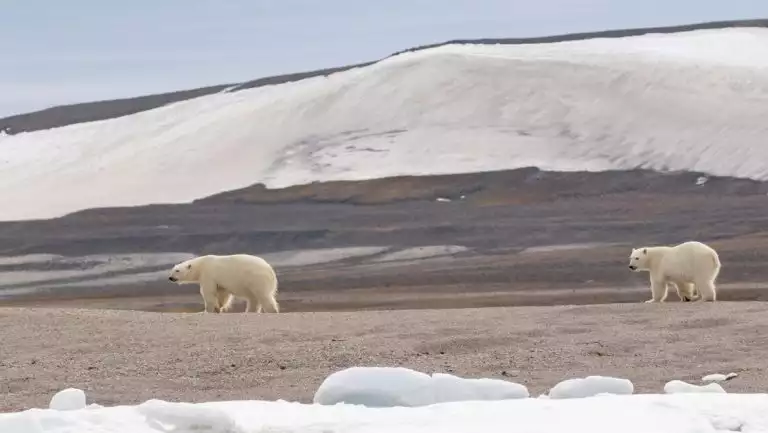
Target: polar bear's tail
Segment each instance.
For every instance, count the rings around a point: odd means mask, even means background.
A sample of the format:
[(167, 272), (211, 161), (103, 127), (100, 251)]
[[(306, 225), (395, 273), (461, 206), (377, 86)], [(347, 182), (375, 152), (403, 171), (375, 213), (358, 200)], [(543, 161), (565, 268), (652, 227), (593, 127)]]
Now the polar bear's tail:
[(271, 290), (272, 294), (276, 296), (278, 292), (279, 284), (279, 282), (276, 271), (273, 268), (271, 271)]
[(276, 271), (272, 268), (271, 283), (271, 293), (265, 301), (265, 311), (275, 313), (279, 313), (280, 311), (279, 303), (277, 300), (277, 296), (278, 292), (279, 282)]
[(711, 258), (713, 265), (714, 272), (713, 275), (713, 280), (717, 278), (719, 274), (721, 267), (721, 263), (718, 254), (713, 250), (711, 254)]

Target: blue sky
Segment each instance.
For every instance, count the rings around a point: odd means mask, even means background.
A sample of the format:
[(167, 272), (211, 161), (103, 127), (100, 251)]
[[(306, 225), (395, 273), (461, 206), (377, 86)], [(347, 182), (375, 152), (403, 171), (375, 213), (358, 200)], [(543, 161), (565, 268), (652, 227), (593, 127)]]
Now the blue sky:
[(768, 0), (326, 0), (136, 0), (128, 1), (82, 0), (12, 0), (2, 5), (0, 32), (3, 51), (0, 60), (0, 117), (60, 104), (123, 97), (252, 79), (262, 76), (334, 66), (375, 59), (406, 47), (458, 38), (491, 37), (519, 37), (642, 26), (683, 24), (702, 21), (768, 17)]

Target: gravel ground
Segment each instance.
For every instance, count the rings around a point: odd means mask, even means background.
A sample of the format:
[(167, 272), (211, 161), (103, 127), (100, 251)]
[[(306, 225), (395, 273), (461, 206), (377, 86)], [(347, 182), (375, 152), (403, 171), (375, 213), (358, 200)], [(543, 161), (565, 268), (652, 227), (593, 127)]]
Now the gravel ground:
[(768, 316), (765, 302), (673, 303), (658, 305), (639, 304), (427, 310), (261, 314), (225, 314), (217, 315), (41, 308), (0, 308), (0, 325), (4, 330), (0, 358), (0, 411), (11, 411), (45, 406), (54, 392), (68, 386), (85, 389), (90, 401), (106, 405), (138, 403), (154, 397), (170, 401), (195, 401), (238, 399), (282, 399), (308, 402), (323, 379), (331, 372), (355, 365), (405, 366), (427, 372), (440, 371), (471, 377), (497, 377), (526, 384), (535, 396), (564, 378), (594, 373), (630, 377), (639, 392), (659, 392), (666, 381), (680, 379), (697, 382), (704, 374), (738, 372), (740, 376), (724, 385), (731, 392), (765, 392), (768, 388)]

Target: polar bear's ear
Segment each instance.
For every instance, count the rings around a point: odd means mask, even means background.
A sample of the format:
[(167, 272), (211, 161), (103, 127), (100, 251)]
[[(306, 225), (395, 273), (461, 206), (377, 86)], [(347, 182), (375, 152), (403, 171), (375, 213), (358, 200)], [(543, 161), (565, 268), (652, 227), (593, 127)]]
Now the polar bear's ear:
[(647, 255), (647, 248), (644, 248), (643, 250), (643, 254), (646, 255)]

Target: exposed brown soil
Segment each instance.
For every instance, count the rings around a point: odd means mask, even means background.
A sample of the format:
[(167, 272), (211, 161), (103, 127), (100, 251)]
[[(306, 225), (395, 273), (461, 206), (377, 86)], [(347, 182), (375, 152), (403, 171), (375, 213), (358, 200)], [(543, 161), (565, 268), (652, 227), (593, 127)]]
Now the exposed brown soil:
[(594, 374), (614, 375), (632, 379), (638, 392), (660, 392), (665, 382), (677, 378), (697, 384), (705, 374), (737, 372), (740, 376), (724, 385), (731, 392), (765, 392), (768, 387), (766, 364), (768, 357), (768, 316), (764, 302), (721, 302), (714, 304), (695, 303), (637, 304), (562, 307), (536, 307), (312, 313), (260, 314), (166, 314), (118, 311), (1, 308), (0, 327), (6, 331), (3, 338), (2, 377), (0, 384), (0, 410), (7, 411), (46, 406), (53, 393), (68, 386), (84, 389), (91, 401), (107, 405), (137, 403), (151, 398), (194, 402), (230, 399), (282, 399), (309, 402), (324, 376), (350, 366), (403, 366), (427, 372), (446, 372), (469, 377), (493, 377), (524, 383), (536, 396), (564, 378)]

